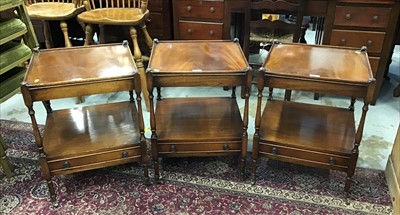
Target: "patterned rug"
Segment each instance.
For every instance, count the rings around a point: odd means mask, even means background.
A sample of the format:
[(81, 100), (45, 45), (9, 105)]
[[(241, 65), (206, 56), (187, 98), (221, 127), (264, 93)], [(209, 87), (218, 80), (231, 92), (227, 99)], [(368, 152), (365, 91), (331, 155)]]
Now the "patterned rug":
[[(132, 164), (54, 177), (55, 188), (60, 205), (55, 209), (49, 201), (46, 183), (41, 178), (40, 168), (37, 160), (38, 156), (30, 124), (8, 121), (1, 121), (1, 133), (9, 147), (8, 155), (15, 168), (14, 176), (10, 179), (6, 179), (4, 174), (0, 171), (0, 214), (213, 214), (291, 214), (295, 215), (306, 214), (391, 214), (392, 210), (388, 189), (383, 171), (357, 168), (349, 199), (345, 200), (343, 196), (343, 188), (346, 175), (342, 172), (330, 171), (273, 161), (261, 160), (259, 165), (256, 185), (251, 186), (250, 178), (241, 181), (237, 171), (238, 163), (232, 157), (216, 158), (209, 158), (165, 159), (162, 164), (162, 173), (165, 184), (154, 184), (148, 187), (143, 184), (142, 169), (139, 164)], [(247, 164), (248, 176), (250, 170)]]

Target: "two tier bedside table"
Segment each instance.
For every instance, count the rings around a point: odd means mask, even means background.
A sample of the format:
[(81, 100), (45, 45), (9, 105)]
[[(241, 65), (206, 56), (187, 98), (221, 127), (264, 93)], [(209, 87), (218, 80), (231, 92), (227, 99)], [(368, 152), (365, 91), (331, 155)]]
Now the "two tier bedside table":
[[(344, 189), (348, 195), (352, 177), (355, 171), (368, 106), (372, 98), (374, 81), (365, 47), (360, 50), (346, 48), (298, 44), (274, 44), (264, 64), (259, 70), (257, 87), (258, 91), (258, 98), (255, 123), (255, 130), (252, 155), (252, 165), (253, 179), (255, 184), (256, 164), (259, 155), (272, 159), (333, 170), (343, 171), (347, 173), (347, 178)], [(261, 111), (262, 94), (264, 87), (268, 87), (303, 91), (318, 92), (347, 97), (351, 98), (350, 108), (344, 108), (295, 102), (274, 100), (268, 101), (263, 111)], [(364, 103), (357, 131), (353, 114), (355, 98), (362, 98)]]
[[(21, 88), (25, 104), (28, 108), (32, 123), (36, 144), (39, 149), (42, 174), (48, 185), (51, 201), (57, 204), (55, 191), (51, 180), (54, 175), (66, 174), (121, 164), (139, 161), (143, 162), (145, 181), (149, 182), (147, 161), (146, 144), (144, 133), (144, 124), (142, 115), (140, 78), (130, 50), (128, 45), (125, 41), (123, 44), (115, 44), (96, 46), (39, 50), (34, 52)], [(129, 99), (125, 102), (119, 102), (59, 110), (51, 110), (50, 100), (54, 99), (104, 93), (117, 92), (125, 90)], [(43, 137), (39, 130), (32, 104), (37, 101), (42, 101), (47, 111), (47, 117)], [(134, 90), (136, 94), (136, 104), (133, 94)]]
[[(249, 99), (249, 87), (251, 83), (252, 72), (242, 51), (237, 39), (233, 41), (168, 41), (162, 42), (155, 40), (146, 75), (148, 86), (150, 102), (151, 145), (155, 171), (155, 178), (157, 182), (160, 176), (158, 158), (163, 157), (223, 156), (241, 154), (240, 170), (243, 175), (247, 149), (248, 133), (247, 135)], [(234, 90), (231, 97), (181, 98), (164, 98), (157, 101), (156, 110), (154, 110), (153, 93), (153, 87), (182, 87), (184, 86), (190, 87), (203, 86), (228, 86), (232, 87), (239, 86), (245, 89), (244, 97), (245, 105), (243, 114), (241, 114), (236, 100)]]

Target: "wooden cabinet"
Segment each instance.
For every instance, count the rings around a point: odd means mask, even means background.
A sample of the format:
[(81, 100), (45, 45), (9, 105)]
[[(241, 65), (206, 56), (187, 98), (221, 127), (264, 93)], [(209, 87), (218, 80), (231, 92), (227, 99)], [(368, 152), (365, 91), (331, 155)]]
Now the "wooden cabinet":
[(391, 45), (394, 39), (396, 26), (399, 18), (400, 2), (393, 0), (382, 1), (364, 0), (339, 0), (329, 2), (327, 18), (325, 29), (324, 44), (339, 46), (355, 47), (366, 46), (370, 57), (374, 76), (377, 80), (372, 103), (376, 102), (384, 77), (385, 72), (387, 68), (387, 64), (391, 57)]
[[(367, 110), (372, 97), (374, 82), (366, 51), (347, 48), (340, 48), (329, 46), (317, 46), (297, 44), (273, 44), (264, 66), (260, 68), (258, 76), (258, 98), (255, 123), (255, 130), (252, 155), (253, 163), (253, 179), (255, 183), (256, 166), (258, 157), (263, 156), (273, 159), (305, 165), (346, 172), (348, 177), (344, 188), (347, 193), (350, 187), (351, 179), (354, 173), (358, 156), (358, 150), (361, 140)], [(287, 101), (269, 100), (262, 111), (262, 95), (264, 87), (280, 88), (285, 89), (328, 93), (353, 98), (349, 108), (343, 107), (336, 107)], [(354, 112), (353, 114), (355, 98), (360, 98), (364, 100), (361, 116), (357, 130), (355, 123)], [(314, 63), (313, 56), (320, 56)]]
[[(146, 143), (144, 135), (144, 124), (142, 115), (140, 77), (127, 43), (120, 45), (107, 45), (57, 49), (51, 49), (35, 52), (30, 63), (27, 73), (22, 84), (21, 89), (25, 103), (28, 108), (32, 123), (36, 144), (39, 150), (42, 174), (48, 185), (52, 202), (56, 203), (56, 196), (51, 179), (55, 175), (66, 174), (99, 168), (133, 162), (143, 162), (146, 183), (149, 183), (147, 162)], [(53, 110), (50, 105), (50, 100), (54, 99), (103, 93), (117, 92), (126, 91), (127, 101), (66, 109)], [(39, 131), (32, 104), (37, 101), (42, 101), (48, 113), (43, 134)], [(137, 103), (132, 95), (135, 90)]]
[(194, 40), (205, 39), (212, 40), (229, 39), (229, 18), (225, 14), (227, 10), (227, 1), (221, 0), (173, 0), (174, 28), (174, 39), (190, 39)]
[[(146, 76), (149, 91), (150, 103), (150, 116), (152, 153), (156, 180), (160, 178), (158, 158), (173, 157), (185, 157), (224, 156), (240, 154), (240, 170), (243, 175), (247, 148), (248, 136), (247, 132), (249, 104), (249, 88), (251, 81), (251, 70), (237, 41), (200, 41), (186, 40), (188, 41), (155, 42)], [(234, 87), (241, 86), (245, 93), (244, 99), (245, 103), (242, 115), (233, 90), (232, 96), (220, 97), (187, 98), (162, 98), (159, 94), (155, 109), (153, 99), (153, 88), (176, 87), (185, 87), (210, 86), (226, 86)], [(170, 58), (171, 54), (175, 56)]]
[(148, 31), (151, 37), (154, 38), (166, 40), (170, 40), (173, 38), (172, 31), (172, 7), (171, 0), (150, 0), (148, 4), (148, 9), (150, 13), (149, 17), (146, 23)]

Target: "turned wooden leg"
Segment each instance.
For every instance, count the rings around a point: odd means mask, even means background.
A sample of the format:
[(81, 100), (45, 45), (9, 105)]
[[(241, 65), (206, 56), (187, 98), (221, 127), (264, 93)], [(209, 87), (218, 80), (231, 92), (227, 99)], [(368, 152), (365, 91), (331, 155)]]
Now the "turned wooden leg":
[(161, 100), (162, 99), (161, 92), (161, 88), (159, 87), (155, 88), (157, 89), (157, 100)]
[(51, 34), (50, 30), (49, 21), (43, 20), (43, 26), (45, 41), (46, 48), (49, 49), (53, 47), (53, 43)]
[(61, 20), (63, 21), (60, 21), (60, 26), (63, 33), (65, 45), (65, 47), (72, 47), (72, 45), (70, 41), (68, 33), (68, 29), (67, 24), (65, 20)]
[(12, 176), (12, 172), (13, 170), (12, 166), (7, 157), (5, 152), (6, 148), (6, 145), (2, 136), (0, 136), (0, 163), (3, 170), (7, 178), (10, 178)]
[(151, 54), (153, 43), (152, 38), (150, 36), (147, 30), (147, 28), (145, 24), (141, 25), (141, 28), (144, 34), (146, 43), (148, 46)]
[(273, 88), (269, 88), (268, 99), (269, 100), (273, 100)]
[(285, 90), (285, 94), (284, 99), (286, 101), (290, 101), (291, 99), (291, 92), (293, 91), (289, 90)]
[(314, 100), (319, 100), (320, 94), (318, 93), (314, 93)]
[(51, 176), (46, 159), (45, 155), (42, 150), (40, 153), (41, 154), (39, 160), (41, 166), (42, 174), (43, 178), (46, 180), (49, 192), (50, 198), (51, 201), (54, 206), (58, 206), (55, 190), (51, 179)]
[(133, 25), (130, 29), (130, 35), (133, 42), (133, 45), (134, 59), (138, 68), (141, 81), (141, 86), (143, 95), (145, 102), (146, 109), (148, 112), (149, 108), (149, 99), (148, 95), (149, 95), (147, 88), (147, 84), (144, 66), (142, 58), (142, 54), (139, 47), (137, 39), (137, 31)]
[(99, 25), (99, 43), (101, 44), (105, 44), (105, 34), (104, 25)]
[(93, 41), (93, 32), (92, 25), (89, 24), (85, 26), (85, 41), (84, 46), (87, 46), (92, 44), (93, 43), (92, 39)]

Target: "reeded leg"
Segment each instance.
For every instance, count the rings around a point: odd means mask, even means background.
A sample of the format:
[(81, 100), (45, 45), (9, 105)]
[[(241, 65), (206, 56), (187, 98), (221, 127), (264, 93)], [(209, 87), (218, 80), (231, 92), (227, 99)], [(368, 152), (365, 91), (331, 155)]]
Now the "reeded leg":
[(45, 40), (45, 44), (47, 49), (49, 49), (53, 47), (53, 44), (50, 30), (49, 23), (48, 21), (44, 20), (43, 21), (44, 34)]
[(137, 31), (133, 25), (130, 29), (130, 35), (133, 42), (133, 49), (135, 61), (138, 68), (141, 81), (141, 85), (142, 89), (143, 97), (145, 101), (146, 110), (149, 110), (149, 102), (148, 95), (147, 84), (144, 66), (142, 58), (142, 54), (139, 47), (137, 39)]
[(70, 41), (68, 33), (68, 29), (67, 24), (65, 20), (61, 20), (63, 21), (60, 21), (60, 26), (63, 33), (65, 45), (65, 47), (72, 47), (72, 45)]

